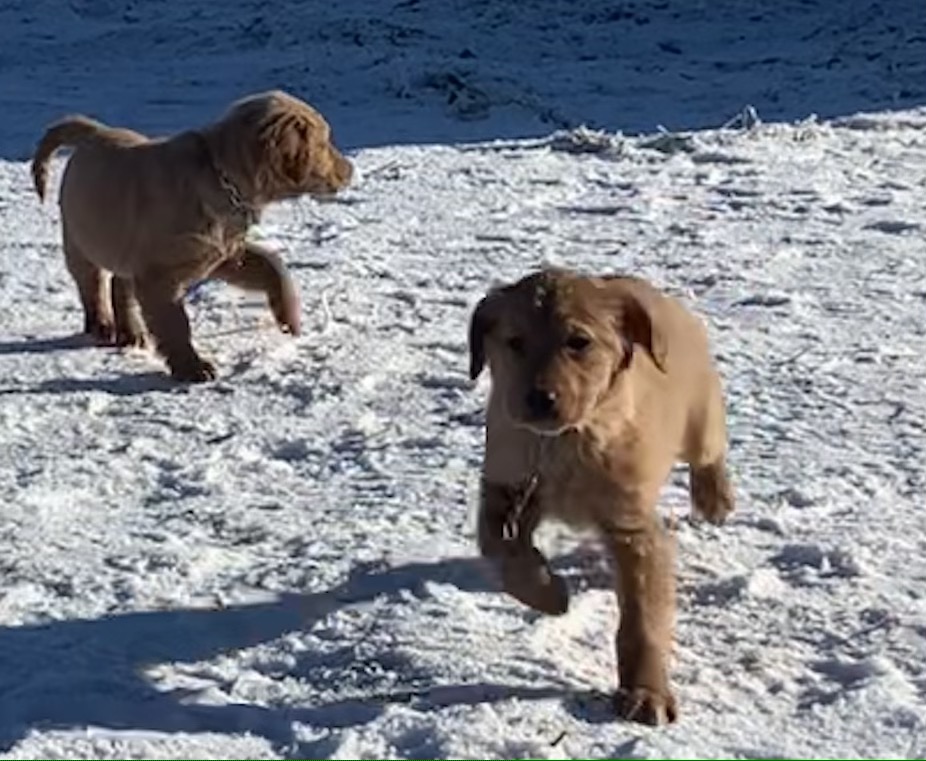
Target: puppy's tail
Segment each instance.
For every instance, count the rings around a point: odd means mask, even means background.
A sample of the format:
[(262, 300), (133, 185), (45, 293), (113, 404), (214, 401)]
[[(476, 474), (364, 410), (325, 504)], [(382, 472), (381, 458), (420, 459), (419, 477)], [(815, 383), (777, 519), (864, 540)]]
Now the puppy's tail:
[(88, 144), (110, 142), (109, 136), (110, 128), (90, 118), (80, 115), (68, 117), (50, 127), (44, 134), (37, 145), (31, 167), (32, 176), (35, 189), (40, 199), (44, 201), (46, 189), (49, 163), (56, 150), (61, 147), (77, 147)]

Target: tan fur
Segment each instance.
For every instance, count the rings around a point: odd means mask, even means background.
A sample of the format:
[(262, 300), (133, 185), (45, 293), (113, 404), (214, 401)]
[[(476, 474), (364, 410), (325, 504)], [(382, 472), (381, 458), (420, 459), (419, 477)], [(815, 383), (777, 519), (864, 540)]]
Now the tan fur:
[(480, 549), (498, 571), (504, 589), (522, 602), (548, 614), (563, 614), (568, 608), (568, 589), (532, 543), (532, 533), (543, 520), (554, 519), (577, 528), (593, 528), (602, 536), (616, 568), (615, 586), (621, 613), (617, 642), (619, 687), (615, 705), (619, 715), (651, 724), (675, 720), (678, 708), (669, 684), (667, 664), (673, 637), (674, 605), (674, 543), (655, 510), (659, 493), (676, 461), (688, 463), (694, 511), (715, 523), (721, 523), (734, 507), (725, 465), (726, 437), (724, 399), (703, 324), (679, 303), (637, 278), (585, 277), (563, 270), (546, 270), (489, 293), (475, 309), (470, 326), (471, 376), (475, 379), (487, 362), (493, 378), (486, 423), (486, 442), (478, 532)]
[(49, 128), (37, 146), (31, 170), (37, 194), (44, 199), (50, 158), (60, 146), (75, 148), (63, 175), (60, 198), (65, 259), (80, 293), (85, 315), (84, 330), (101, 340), (126, 345), (145, 344), (147, 326), (174, 377), (197, 382), (215, 377), (215, 368), (193, 349), (183, 298), (191, 283), (213, 276), (243, 287), (265, 292), (281, 329), (299, 333), (298, 299), (288, 273), (277, 256), (245, 240), (245, 232), (268, 203), (305, 194), (323, 195), (337, 192), (350, 182), (353, 167), (332, 144), (328, 124), (316, 110), (285, 92), (273, 91), (241, 99), (218, 121), (202, 129), (182, 133), (167, 139), (152, 139), (131, 130), (112, 128), (84, 116), (72, 116)]

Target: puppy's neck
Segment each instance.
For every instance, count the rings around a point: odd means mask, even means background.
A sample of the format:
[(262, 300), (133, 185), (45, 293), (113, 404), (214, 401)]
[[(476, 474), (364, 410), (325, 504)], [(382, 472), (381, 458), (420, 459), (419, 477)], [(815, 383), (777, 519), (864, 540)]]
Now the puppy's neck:
[(622, 377), (617, 380), (585, 419), (577, 427), (577, 432), (585, 450), (604, 453), (616, 445), (621, 446), (631, 443), (636, 435), (636, 401), (633, 385), (628, 377)]
[(240, 178), (233, 176), (227, 169), (222, 159), (221, 142), (216, 137), (205, 132), (194, 132), (204, 161), (209, 166), (226, 208), (247, 228), (259, 221), (262, 204), (255, 198), (252, 189)]

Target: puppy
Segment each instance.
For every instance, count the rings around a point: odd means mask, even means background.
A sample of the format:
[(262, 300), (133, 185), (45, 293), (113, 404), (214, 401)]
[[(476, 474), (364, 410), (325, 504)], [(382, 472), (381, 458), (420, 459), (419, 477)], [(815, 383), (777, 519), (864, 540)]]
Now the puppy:
[(49, 128), (39, 142), (32, 164), (33, 182), (40, 199), (44, 199), (50, 158), (60, 146), (75, 148), (64, 172), (60, 194), (64, 254), (68, 268), (78, 287), (85, 316), (84, 331), (106, 344), (145, 345), (147, 327), (176, 380), (203, 381), (215, 378), (215, 367), (195, 351), (182, 298), (191, 284), (211, 276), (246, 289), (264, 291), (280, 328), (297, 335), (300, 328), (298, 297), (285, 267), (277, 256), (245, 239), (245, 233), (268, 203), (305, 194), (328, 195), (347, 186), (353, 168), (331, 141), (329, 125), (316, 110), (286, 93), (275, 91), (251, 96), (235, 103), (222, 119), (204, 128), (156, 141), (131, 130), (112, 128), (84, 116), (69, 117)]
[(518, 600), (546, 614), (563, 614), (568, 606), (568, 588), (532, 543), (532, 534), (543, 519), (555, 519), (577, 528), (596, 529), (615, 563), (620, 622), (616, 640), (619, 688), (614, 705), (619, 716), (651, 724), (675, 721), (678, 708), (666, 673), (674, 626), (674, 545), (655, 509), (658, 495), (676, 461), (688, 463), (692, 507), (707, 520), (720, 524), (735, 507), (725, 465), (726, 435), (723, 389), (711, 359), (705, 327), (676, 300), (661, 294), (642, 280), (629, 277), (584, 277), (567, 271), (547, 269), (491, 292), (480, 302), (472, 315), (469, 336), (471, 377), (475, 380), (487, 362), (493, 377), (486, 422), (486, 439), (478, 527), (479, 549), (497, 571), (504, 589)]

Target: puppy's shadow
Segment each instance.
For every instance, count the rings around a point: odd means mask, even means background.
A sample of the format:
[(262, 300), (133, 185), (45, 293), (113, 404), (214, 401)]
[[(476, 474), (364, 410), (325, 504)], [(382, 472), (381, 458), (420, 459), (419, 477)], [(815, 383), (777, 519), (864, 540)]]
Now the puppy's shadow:
[(42, 339), (28, 337), (18, 340), (0, 342), (0, 356), (15, 355), (44, 354), (58, 352), (71, 351), (95, 347), (95, 343), (88, 335), (78, 333), (66, 336)]
[(145, 373), (93, 378), (77, 378), (69, 377), (48, 379), (36, 384), (7, 387), (0, 387), (0, 396), (40, 394), (58, 394), (63, 395), (84, 392), (102, 392), (113, 396), (126, 397), (150, 393), (183, 393), (188, 387), (173, 380), (163, 372), (149, 372)]
[(69, 393), (92, 391), (102, 392), (115, 396), (132, 396), (145, 393), (158, 392), (168, 392), (175, 393), (188, 388), (161, 372), (138, 373), (98, 378), (59, 378), (46, 380), (28, 389), (31, 393), (71, 394)]
[[(391, 566), (384, 563), (357, 564), (342, 584), (307, 594), (285, 594), (271, 601), (214, 608), (139, 611), (109, 614), (95, 619), (70, 619), (18, 626), (0, 626), (0, 753), (7, 752), (34, 729), (72, 730), (93, 725), (123, 731), (249, 733), (266, 738), (280, 753), (299, 758), (327, 756), (333, 749), (324, 742), (303, 744), (293, 734), (294, 722), (337, 730), (362, 726), (378, 718), (392, 705), (405, 704), (424, 714), (465, 705), (557, 699), (582, 704), (588, 697), (555, 680), (535, 686), (478, 679), (443, 684), (431, 669), (387, 643), (367, 651), (345, 640), (340, 648), (305, 649), (281, 674), (274, 663), (265, 672), (268, 679), (287, 677), (298, 681), (311, 694), (330, 694), (330, 700), (310, 700), (300, 705), (219, 704), (193, 702), (187, 689), (160, 686), (147, 670), (155, 663), (192, 663), (263, 644), (291, 632), (299, 632), (344, 609), (388, 597), (427, 594), (430, 583), (450, 584), (463, 591), (478, 593), (488, 591), (476, 560), (466, 557)], [(424, 739), (409, 737), (402, 757), (431, 758), (440, 748)], [(400, 675), (398, 683), (380, 677), (384, 674)]]

